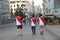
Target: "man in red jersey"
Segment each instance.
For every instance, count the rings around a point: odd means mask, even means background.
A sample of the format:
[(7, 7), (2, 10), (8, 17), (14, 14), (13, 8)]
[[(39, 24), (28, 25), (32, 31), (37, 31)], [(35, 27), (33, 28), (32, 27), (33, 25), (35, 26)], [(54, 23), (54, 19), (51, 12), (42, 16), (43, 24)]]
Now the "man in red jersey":
[(44, 30), (45, 21), (44, 16), (43, 17), (41, 13), (39, 16), (39, 23), (40, 29), (40, 33), (43, 34)]
[(31, 19), (31, 24), (32, 34), (34, 34), (35, 36), (36, 28), (36, 19), (33, 14), (33, 17)]
[(16, 32), (18, 32), (18, 36), (21, 35), (22, 35), (22, 25), (23, 21), (22, 20), (22, 16), (18, 15), (17, 17), (16, 15), (16, 23), (18, 31)]

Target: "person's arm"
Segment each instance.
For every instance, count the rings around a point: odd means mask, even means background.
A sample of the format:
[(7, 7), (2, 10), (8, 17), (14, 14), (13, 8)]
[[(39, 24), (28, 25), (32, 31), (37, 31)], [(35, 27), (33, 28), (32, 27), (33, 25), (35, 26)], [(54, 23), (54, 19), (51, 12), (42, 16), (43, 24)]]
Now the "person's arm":
[(46, 22), (44, 17), (44, 25), (46, 25)]
[(39, 17), (38, 19), (38, 25), (39, 23)]
[(36, 23), (37, 25), (37, 21), (35, 17)]

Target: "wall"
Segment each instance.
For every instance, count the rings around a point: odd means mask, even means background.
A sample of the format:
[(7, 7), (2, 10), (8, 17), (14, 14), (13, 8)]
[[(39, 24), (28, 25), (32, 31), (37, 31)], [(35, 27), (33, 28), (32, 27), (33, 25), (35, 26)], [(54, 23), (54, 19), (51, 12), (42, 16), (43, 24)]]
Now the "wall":
[(9, 16), (10, 11), (9, 6), (9, 0), (1, 0), (0, 3), (0, 17), (1, 15), (0, 20), (1, 22), (0, 23), (3, 23), (3, 20), (5, 20), (5, 18), (3, 18)]
[(59, 14), (60, 14), (60, 0), (54, 0), (54, 4), (55, 12)]
[(48, 11), (50, 10), (50, 12), (54, 12), (54, 0), (50, 0), (50, 2), (49, 0), (47, 4), (49, 4), (47, 6), (49, 10)]

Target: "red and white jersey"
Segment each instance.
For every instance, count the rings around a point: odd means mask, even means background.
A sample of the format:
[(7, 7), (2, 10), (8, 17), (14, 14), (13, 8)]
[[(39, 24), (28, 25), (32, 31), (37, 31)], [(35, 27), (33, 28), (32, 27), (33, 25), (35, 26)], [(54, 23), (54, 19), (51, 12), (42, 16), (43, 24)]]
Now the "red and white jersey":
[(22, 25), (23, 21), (22, 22), (22, 17), (21, 16), (17, 16), (16, 19), (16, 25)]
[(36, 26), (36, 18), (33, 17), (31, 20), (31, 26)]
[(45, 21), (43, 16), (40, 16), (39, 19), (39, 25), (44, 25), (44, 23)]

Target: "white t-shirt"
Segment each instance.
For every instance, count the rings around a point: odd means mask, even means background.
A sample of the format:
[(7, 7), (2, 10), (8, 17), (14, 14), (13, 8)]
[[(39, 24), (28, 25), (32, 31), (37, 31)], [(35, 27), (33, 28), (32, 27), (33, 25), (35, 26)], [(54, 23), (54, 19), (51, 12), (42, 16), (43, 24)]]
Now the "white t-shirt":
[(41, 18), (39, 18), (39, 25), (44, 25), (43, 20), (42, 22)]
[(21, 25), (21, 24), (16, 18), (16, 25)]
[(33, 22), (31, 18), (31, 26), (36, 26)]

